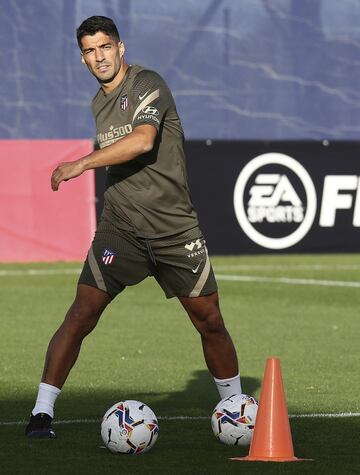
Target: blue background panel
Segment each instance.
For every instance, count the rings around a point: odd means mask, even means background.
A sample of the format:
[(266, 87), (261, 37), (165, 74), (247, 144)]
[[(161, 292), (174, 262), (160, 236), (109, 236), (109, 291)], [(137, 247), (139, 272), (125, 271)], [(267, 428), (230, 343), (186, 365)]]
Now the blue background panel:
[(167, 81), (174, 94), (187, 138), (236, 140), (253, 139), (289, 140), (320, 139), (354, 140), (359, 138), (360, 126), (360, 2), (353, 0), (178, 0), (168, 2), (158, 0), (0, 0), (0, 59), (2, 64), (0, 99), (0, 138), (88, 138), (94, 136), (94, 125), (90, 110), (90, 102), (98, 87), (95, 80), (81, 63), (75, 37), (75, 29), (88, 15), (99, 14), (114, 17), (127, 48), (127, 58), (130, 63), (138, 63), (158, 71)]

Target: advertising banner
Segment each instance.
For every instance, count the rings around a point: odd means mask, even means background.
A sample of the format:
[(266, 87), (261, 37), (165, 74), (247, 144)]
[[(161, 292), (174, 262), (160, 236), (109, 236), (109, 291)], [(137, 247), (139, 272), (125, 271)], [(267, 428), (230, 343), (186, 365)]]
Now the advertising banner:
[(310, 252), (360, 252), (360, 166), (358, 142), (235, 142), (201, 141), (187, 143), (187, 153), (189, 178), (194, 202), (199, 213), (200, 223), (207, 238), (210, 251), (217, 254), (262, 253), (275, 252), (287, 253)]
[(50, 180), (52, 171), (59, 163), (73, 160), (91, 152), (94, 144), (89, 140), (2, 140), (0, 144), (0, 262), (63, 261), (84, 260), (93, 236), (96, 224), (95, 205), (95, 188), (93, 171), (88, 171), (78, 178), (61, 184), (57, 192), (51, 191)]

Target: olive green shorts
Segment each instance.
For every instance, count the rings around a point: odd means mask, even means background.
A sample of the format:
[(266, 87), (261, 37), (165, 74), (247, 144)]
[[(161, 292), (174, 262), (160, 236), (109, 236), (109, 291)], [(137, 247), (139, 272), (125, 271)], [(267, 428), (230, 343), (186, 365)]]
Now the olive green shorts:
[(98, 288), (108, 293), (112, 299), (127, 286), (136, 285), (149, 276), (153, 276), (161, 286), (167, 298), (177, 296), (196, 297), (210, 294), (218, 290), (205, 243), (201, 230), (197, 227), (175, 235), (154, 239), (139, 238), (129, 231), (116, 229), (107, 222), (101, 222), (96, 233), (79, 279), (79, 284), (84, 284)]

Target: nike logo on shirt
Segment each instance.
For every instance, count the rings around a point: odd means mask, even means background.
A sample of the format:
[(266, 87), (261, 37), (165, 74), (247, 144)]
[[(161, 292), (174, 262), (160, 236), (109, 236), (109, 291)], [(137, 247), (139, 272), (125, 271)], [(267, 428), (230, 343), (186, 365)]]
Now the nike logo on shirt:
[(149, 93), (149, 89), (147, 92), (142, 95), (139, 95), (139, 99), (141, 100)]

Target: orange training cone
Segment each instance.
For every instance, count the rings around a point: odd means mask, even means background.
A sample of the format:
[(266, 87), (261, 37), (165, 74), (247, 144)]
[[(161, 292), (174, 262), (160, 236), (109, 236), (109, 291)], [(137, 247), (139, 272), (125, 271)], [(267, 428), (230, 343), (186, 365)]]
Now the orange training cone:
[(231, 460), (250, 461), (289, 462), (303, 460), (294, 456), (293, 446), (282, 378), (279, 358), (268, 358), (266, 364), (263, 382), (253, 436), (248, 456), (232, 458)]

